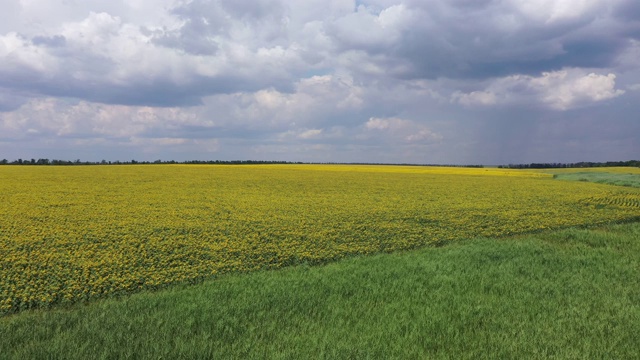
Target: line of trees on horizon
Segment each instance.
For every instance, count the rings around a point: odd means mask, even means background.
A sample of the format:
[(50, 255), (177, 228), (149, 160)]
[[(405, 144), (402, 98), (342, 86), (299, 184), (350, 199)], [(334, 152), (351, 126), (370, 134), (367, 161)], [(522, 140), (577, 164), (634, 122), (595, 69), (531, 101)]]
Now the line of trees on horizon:
[(578, 168), (601, 167), (640, 167), (640, 160), (631, 160), (627, 161), (619, 161), (597, 162), (588, 162), (566, 163), (540, 163), (520, 164), (516, 164), (502, 165), (498, 168), (523, 169), (536, 169), (559, 168)]
[(19, 159), (11, 161), (4, 159), (0, 160), (0, 165), (110, 165), (155, 164), (302, 164), (302, 162), (272, 161), (248, 160), (232, 160), (228, 161), (220, 160), (212, 160), (204, 161), (200, 160), (178, 161), (173, 160), (165, 161), (161, 160), (149, 161), (138, 161), (134, 159), (127, 161), (109, 161), (105, 160), (97, 161), (83, 161), (79, 159), (73, 161), (41, 158), (37, 160), (33, 158), (29, 160), (24, 159)]
[[(434, 164), (396, 163), (389, 164), (387, 163), (378, 163), (356, 162), (347, 163), (333, 162), (301, 162), (279, 161), (249, 160), (198, 160), (178, 161), (172, 160), (138, 161), (134, 160), (126, 161), (112, 161), (102, 160), (98, 162), (92, 161), (84, 161), (77, 159), (74, 161), (41, 158), (37, 160), (33, 158), (28, 160), (19, 159), (11, 161), (4, 159), (0, 160), (0, 165), (100, 165), (165, 164), (229, 164), (233, 165), (252, 164), (338, 164), (361, 165), (404, 165), (462, 167), (477, 168), (483, 168), (485, 165), (468, 165)], [(628, 161), (588, 162), (566, 163), (539, 163), (499, 165), (498, 168), (519, 169), (569, 168), (608, 167), (640, 167), (640, 160), (630, 160)]]
[(135, 160), (125, 161), (112, 161), (102, 160), (98, 162), (94, 161), (83, 161), (79, 159), (74, 161), (64, 160), (35, 159), (33, 158), (29, 160), (21, 159), (10, 161), (6, 159), (0, 160), (0, 165), (124, 165), (141, 164), (145, 165), (150, 164), (225, 164), (239, 165), (248, 164), (316, 164), (337, 165), (341, 164), (352, 165), (366, 165), (425, 166), (469, 167), (474, 168), (483, 168), (483, 165), (426, 164), (404, 163), (384, 163), (362, 162), (352, 162), (348, 163), (340, 162), (300, 162), (268, 160), (195, 160), (179, 161), (171, 160), (139, 161)]

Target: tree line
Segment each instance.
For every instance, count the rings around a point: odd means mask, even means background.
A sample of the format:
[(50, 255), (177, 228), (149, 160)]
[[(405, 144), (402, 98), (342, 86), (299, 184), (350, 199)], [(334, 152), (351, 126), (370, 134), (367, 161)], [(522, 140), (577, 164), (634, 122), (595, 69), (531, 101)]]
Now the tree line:
[(125, 161), (109, 161), (105, 160), (97, 161), (83, 161), (79, 159), (74, 161), (64, 160), (35, 159), (19, 159), (11, 161), (6, 159), (0, 160), (0, 165), (106, 165), (155, 164), (229, 164), (233, 165), (252, 164), (313, 164), (336, 165), (378, 165), (401, 166), (429, 166), (452, 167), (475, 168), (483, 168), (485, 165), (479, 165), (469, 164), (465, 165), (449, 164), (427, 164), (405, 163), (386, 163), (364, 162), (351, 162), (347, 163), (341, 162), (301, 162), (279, 161), (249, 160), (196, 160), (178, 161), (172, 160), (166, 161), (162, 160), (148, 161), (139, 161), (135, 160)]
[[(426, 164), (397, 163), (393, 164), (371, 163), (362, 162), (354, 163), (322, 162), (301, 162), (279, 161), (249, 160), (197, 160), (179, 161), (171, 160), (139, 161), (135, 160), (125, 161), (109, 161), (105, 160), (97, 161), (83, 161), (79, 159), (73, 161), (43, 158), (33, 159), (19, 159), (11, 161), (4, 159), (0, 160), (0, 165), (112, 165), (149, 164), (228, 164), (232, 165), (253, 164), (337, 164), (360, 165), (405, 165), (461, 167), (478, 168), (483, 168), (483, 165), (460, 165)], [(628, 161), (588, 162), (566, 163), (539, 163), (499, 165), (498, 168), (519, 169), (569, 168), (608, 167), (640, 167), (640, 160), (630, 160)]]
[(523, 169), (535, 169), (558, 168), (578, 168), (601, 167), (640, 167), (640, 160), (631, 160), (627, 161), (619, 161), (597, 162), (588, 162), (566, 163), (540, 163), (520, 164), (516, 164), (502, 165), (498, 168)]
[(73, 161), (67, 160), (49, 159), (43, 158), (37, 159), (31, 158), (33, 159), (19, 159), (11, 161), (4, 159), (0, 160), (0, 165), (107, 165), (156, 164), (302, 164), (302, 162), (272, 161), (250, 160), (231, 160), (227, 161), (219, 160), (199, 160), (179, 161), (171, 160), (139, 161), (135, 160), (123, 161), (118, 160), (114, 161), (100, 160), (102, 161), (83, 161), (79, 159)]

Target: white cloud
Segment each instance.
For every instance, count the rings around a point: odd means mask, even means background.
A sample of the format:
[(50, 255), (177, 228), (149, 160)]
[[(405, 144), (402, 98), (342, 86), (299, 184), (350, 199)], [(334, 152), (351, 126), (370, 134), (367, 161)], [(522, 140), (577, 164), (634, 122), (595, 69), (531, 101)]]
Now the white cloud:
[(473, 91), (469, 93), (463, 93), (457, 90), (452, 96), (452, 102), (458, 102), (461, 104), (469, 106), (470, 105), (493, 105), (497, 103), (497, 99), (496, 94), (490, 91)]
[(414, 121), (394, 117), (386, 118), (371, 117), (363, 126), (368, 132), (369, 136), (373, 135), (379, 138), (389, 141), (395, 141), (407, 144), (410, 143), (422, 143), (437, 142), (443, 139), (442, 135), (434, 132), (426, 126)]
[(616, 2), (618, 1), (586, 0), (547, 0), (525, 1), (512, 0), (508, 2), (523, 14), (534, 19), (548, 23), (578, 19), (588, 16), (595, 16), (597, 11), (607, 10), (611, 2)]
[(547, 104), (556, 109), (564, 110), (584, 104), (601, 101), (613, 98), (624, 94), (624, 90), (615, 89), (615, 83), (616, 75), (611, 73), (604, 75), (600, 75), (592, 73), (582, 76), (570, 77), (567, 71), (562, 71), (553, 73), (544, 73), (541, 78), (532, 79), (531, 84), (535, 89), (539, 89), (542, 94), (542, 101)]
[(346, 15), (337, 19), (332, 23), (328, 25), (330, 35), (338, 40), (341, 45), (350, 49), (377, 47), (381, 50), (385, 47), (391, 46), (395, 42), (397, 42), (402, 34), (401, 32), (409, 22), (411, 15), (407, 10), (404, 5), (399, 4), (390, 6), (376, 14), (373, 9), (369, 8), (364, 5), (359, 5), (354, 12)]
[(511, 104), (521, 105), (538, 103), (556, 110), (566, 110), (577, 107), (586, 106), (623, 95), (626, 91), (615, 88), (616, 75), (612, 73), (606, 74), (587, 73), (583, 70), (577, 69), (566, 69), (561, 71), (545, 72), (537, 77), (525, 75), (514, 75), (494, 80), (489, 86), (482, 90), (465, 93), (458, 91), (453, 93), (451, 98), (452, 102), (456, 102), (467, 106), (478, 105), (485, 106)]
[(0, 113), (0, 130), (6, 134), (10, 133), (18, 137), (30, 128), (32, 133), (49, 136), (53, 134), (60, 137), (93, 138), (114, 137), (127, 138), (152, 133), (156, 131), (169, 131), (173, 128), (191, 125), (200, 125), (204, 123), (198, 119), (188, 109), (141, 107), (114, 105), (108, 105), (85, 102), (72, 102), (51, 98), (39, 98), (31, 100), (15, 111), (7, 113)]
[(298, 138), (303, 139), (310, 139), (318, 137), (321, 133), (322, 135), (322, 129), (308, 129), (310, 130), (306, 130), (297, 135)]
[(393, 122), (399, 123), (403, 121), (404, 120), (396, 119), (390, 119), (392, 120), (386, 119), (375, 118), (371, 117), (364, 126), (369, 130), (384, 130), (389, 128), (392, 121)]
[[(305, 63), (301, 56), (306, 50), (297, 43), (288, 41), (286, 33), (273, 35), (285, 41), (263, 41), (264, 29), (272, 24), (268, 21), (252, 23), (243, 18), (230, 18), (231, 25), (223, 33), (206, 35), (190, 28), (188, 33), (179, 22), (168, 26), (157, 23), (155, 27), (140, 25), (145, 21), (131, 22), (116, 14), (90, 11), (84, 18), (66, 21), (34, 34), (13, 32), (0, 35), (0, 86), (6, 86), (48, 96), (66, 96), (107, 103), (163, 106), (172, 105), (197, 104), (201, 97), (212, 94), (254, 90), (266, 87), (284, 88), (290, 86), (292, 73), (299, 70)], [(189, 52), (183, 43), (164, 43), (156, 41), (159, 35), (184, 31), (181, 35), (185, 41), (194, 41), (187, 46), (198, 47), (210, 41), (217, 50), (206, 54)]]
[(324, 75), (299, 79), (293, 86), (293, 92), (282, 92), (272, 88), (264, 89), (254, 92), (245, 92), (228, 95), (216, 95), (205, 98), (205, 107), (198, 110), (201, 117), (218, 119), (221, 125), (242, 126), (250, 129), (266, 131), (294, 127), (302, 127), (313, 128), (312, 122), (317, 122), (316, 126), (322, 125), (321, 123), (330, 119), (332, 115), (352, 111), (356, 111), (364, 105), (364, 89), (354, 83), (352, 78), (343, 76), (331, 75)]

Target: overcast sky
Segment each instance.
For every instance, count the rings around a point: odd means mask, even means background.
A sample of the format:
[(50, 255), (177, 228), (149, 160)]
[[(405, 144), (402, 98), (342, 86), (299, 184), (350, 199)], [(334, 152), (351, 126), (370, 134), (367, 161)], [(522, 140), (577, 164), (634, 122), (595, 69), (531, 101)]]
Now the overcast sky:
[(0, 0), (0, 159), (39, 158), (74, 160), (225, 160), (240, 159), (296, 161), (467, 164), (598, 161), (640, 159), (640, 0), (299, 0)]

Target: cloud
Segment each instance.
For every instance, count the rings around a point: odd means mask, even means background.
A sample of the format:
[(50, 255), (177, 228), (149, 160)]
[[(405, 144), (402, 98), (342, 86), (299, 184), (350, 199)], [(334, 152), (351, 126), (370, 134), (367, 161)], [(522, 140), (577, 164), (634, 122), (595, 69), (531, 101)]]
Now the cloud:
[[(549, 123), (580, 127), (585, 139), (612, 147), (603, 154), (637, 154), (631, 134), (636, 133), (640, 77), (640, 8), (636, 0), (546, 0), (525, 2), (514, 0), (317, 0), (295, 1), (271, 0), (189, 0), (81, 1), (53, 0), (45, 2), (9, 1), (0, 14), (0, 151), (11, 154), (49, 152), (72, 155), (78, 149), (101, 158), (103, 153), (146, 156), (179, 154), (181, 158), (215, 157), (286, 157), (290, 160), (344, 161), (487, 162), (492, 158), (513, 162), (538, 156), (549, 156), (555, 149), (566, 154), (563, 139), (576, 131), (558, 130)], [(604, 133), (596, 120), (605, 118), (620, 133)], [(588, 143), (573, 139), (577, 149), (588, 150)]]
[(12, 111), (16, 110), (26, 102), (29, 100), (29, 97), (23, 94), (17, 93), (0, 87), (0, 113)]
[(44, 36), (36, 36), (31, 39), (32, 43), (37, 46), (38, 45), (42, 45), (50, 47), (62, 47), (67, 44), (66, 43), (66, 39), (64, 36), (60, 35), (55, 35), (50, 37)]
[(414, 143), (422, 143), (437, 142), (443, 139), (442, 135), (434, 132), (427, 127), (414, 121), (398, 118), (382, 118), (372, 117), (363, 125), (368, 132), (366, 136), (374, 135), (377, 139), (383, 139), (386, 141), (399, 142), (407, 144)]
[(557, 109), (564, 110), (586, 103), (595, 102), (611, 99), (624, 94), (624, 90), (615, 90), (615, 83), (616, 75), (610, 73), (606, 75), (599, 75), (594, 73), (590, 73), (584, 76), (575, 78), (568, 78), (568, 73), (564, 71), (553, 73), (545, 73), (542, 78), (536, 79), (532, 84), (534, 87), (542, 89), (543, 94), (542, 101)]
[[(266, 86), (284, 88), (290, 86), (291, 77), (285, 69), (295, 69), (299, 57), (295, 49), (278, 45), (260, 46), (233, 40), (228, 36), (238, 36), (242, 39), (252, 37), (252, 32), (242, 35), (243, 31), (227, 33), (219, 39), (197, 38), (192, 36), (188, 21), (175, 31), (165, 28), (154, 30), (126, 22), (120, 17), (105, 13), (92, 12), (80, 21), (63, 23), (51, 33), (30, 37), (13, 31), (0, 37), (0, 85), (41, 95), (73, 97), (101, 103), (133, 105), (168, 106), (200, 104), (202, 97), (213, 94), (257, 90)], [(256, 27), (255, 32), (265, 29)]]
[[(344, 76), (324, 75), (300, 79), (294, 83), (292, 92), (282, 92), (272, 88), (265, 89), (254, 92), (242, 92), (229, 95), (215, 95), (205, 99), (205, 106), (201, 110), (200, 116), (208, 118), (216, 118), (219, 125), (262, 131), (274, 131), (287, 130), (293, 127), (301, 127), (312, 128), (316, 126), (323, 127), (333, 125), (346, 114), (357, 112), (362, 108), (364, 101), (364, 89), (354, 83), (352, 78)], [(220, 117), (221, 112), (226, 115)]]
[[(46, 96), (63, 96), (110, 104), (161, 106), (198, 106), (207, 95), (257, 91), (268, 87), (289, 92), (301, 74), (323, 68), (345, 69), (365, 84), (377, 79), (489, 78), (519, 74), (528, 75), (570, 67), (607, 67), (631, 45), (617, 34), (628, 28), (612, 20), (629, 2), (617, 0), (607, 6), (603, 1), (589, 0), (569, 3), (557, 0), (532, 3), (483, 1), (479, 2), (432, 0), (420, 2), (377, 1), (353, 3), (338, 1), (323, 5), (317, 0), (302, 5), (269, 0), (231, 2), (224, 0), (195, 0), (187, 2), (174, 2), (166, 0), (163, 10), (144, 0), (126, 5), (117, 2), (108, 6), (90, 2), (84, 7), (103, 11), (88, 11), (81, 18), (79, 9), (63, 2), (40, 9), (27, 4), (22, 6), (21, 15), (35, 18), (42, 25), (33, 29), (13, 25), (20, 30), (0, 34), (0, 86)], [(45, 16), (46, 11), (63, 20), (57, 23)], [(144, 16), (145, 11), (156, 15), (155, 22)], [(70, 15), (62, 14), (66, 7)]]
[(537, 77), (525, 75), (515, 75), (495, 80), (487, 88), (483, 90), (466, 93), (458, 91), (452, 94), (452, 101), (468, 106), (477, 105), (488, 106), (495, 105), (516, 104), (521, 105), (532, 100), (542, 105), (557, 110), (566, 110), (577, 107), (586, 106), (623, 95), (626, 91), (615, 88), (616, 75), (612, 73), (602, 74), (590, 73), (586, 74), (582, 71), (574, 69), (566, 69), (561, 71), (547, 72)]
[(80, 138), (128, 138), (138, 136), (152, 136), (153, 132), (164, 131), (169, 134), (178, 128), (200, 123), (190, 111), (174, 108), (134, 107), (130, 106), (97, 104), (83, 101), (77, 102), (52, 98), (40, 98), (31, 100), (15, 111), (2, 115), (0, 129), (4, 135), (17, 138), (32, 137), (49, 137), (53, 135), (57, 137)]
[(492, 105), (496, 104), (498, 100), (495, 92), (489, 91), (473, 91), (469, 93), (464, 93), (457, 91), (452, 96), (452, 101), (468, 106), (473, 105)]
[(200, 138), (224, 136), (229, 137), (247, 137), (260, 134), (277, 134), (283, 131), (295, 131), (298, 139), (313, 139), (326, 134), (319, 126), (334, 126), (334, 115), (352, 111), (360, 111), (364, 89), (356, 86), (349, 77), (336, 77), (326, 75), (302, 79), (295, 83), (293, 93), (284, 93), (274, 89), (215, 95), (205, 98), (205, 105), (198, 107), (164, 107), (117, 105), (44, 97), (30, 100), (23, 104), (16, 104), (17, 109), (0, 116), (0, 131), (21, 138), (30, 128), (32, 135), (44, 136), (53, 134), (63, 137), (86, 138), (179, 138), (183, 137)]
[[(588, 67), (597, 68), (608, 67), (629, 45), (617, 34), (634, 26), (615, 21), (612, 14), (623, 2), (584, 1), (572, 2), (553, 0), (538, 2), (506, 1), (481, 1), (475, 2), (459, 1), (430, 0), (426, 1), (407, 1), (401, 5), (391, 5), (378, 15), (370, 8), (359, 7), (357, 13), (349, 16), (355, 20), (334, 31), (328, 32), (338, 46), (346, 49), (357, 50), (366, 54), (353, 61), (350, 65), (355, 73), (362, 62), (361, 58), (366, 58), (366, 67), (378, 67), (392, 71), (388, 74), (402, 78), (486, 78), (504, 76), (516, 73), (531, 75), (545, 71), (553, 71), (569, 67)], [(386, 11), (394, 13), (393, 21), (388, 21), (384, 32), (379, 24)], [(403, 11), (391, 11), (397, 8)]]
[(303, 139), (311, 139), (317, 137), (322, 134), (323, 130), (321, 129), (311, 129), (303, 131), (297, 135), (298, 138)]
[(327, 23), (326, 28), (328, 35), (334, 39), (337, 45), (341, 47), (343, 51), (364, 50), (371, 52), (383, 53), (401, 39), (403, 29), (406, 22), (411, 16), (403, 4), (393, 5), (381, 11), (377, 12), (370, 7), (359, 5), (354, 12), (346, 15)]

